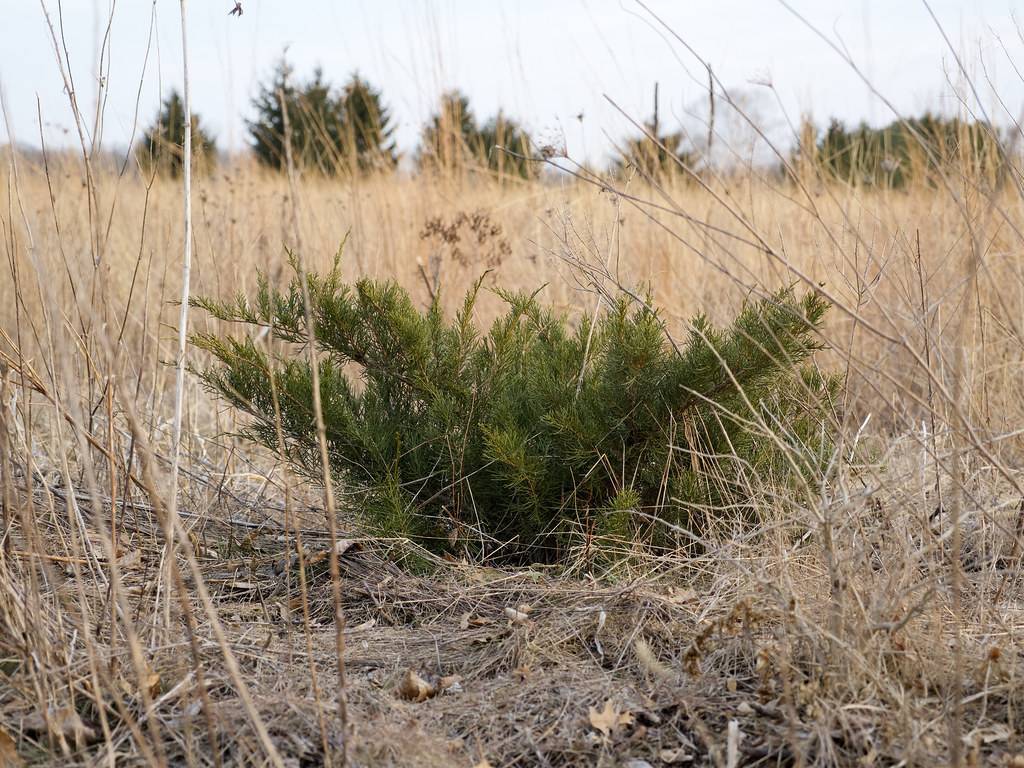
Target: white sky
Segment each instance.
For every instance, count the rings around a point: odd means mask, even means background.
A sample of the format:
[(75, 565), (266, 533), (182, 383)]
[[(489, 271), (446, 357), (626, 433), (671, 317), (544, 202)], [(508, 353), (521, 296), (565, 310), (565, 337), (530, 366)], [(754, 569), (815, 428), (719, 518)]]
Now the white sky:
[[(477, 116), (485, 119), (500, 107), (523, 120), (544, 142), (565, 143), (573, 157), (603, 160), (611, 151), (610, 139), (629, 131), (626, 122), (604, 99), (605, 93), (638, 119), (650, 114), (653, 83), (660, 82), (663, 123), (677, 122), (706, 103), (706, 73), (695, 59), (632, 0), (243, 0), (244, 16), (228, 17), (233, 0), (190, 0), (189, 39), (195, 108), (226, 150), (244, 147), (250, 99), (285, 47), (300, 76), (321, 64), (330, 80), (340, 83), (356, 68), (383, 91), (396, 119), (400, 148), (412, 150), (441, 90), (457, 86), (469, 94)], [(820, 124), (833, 115), (849, 120), (888, 121), (890, 114), (845, 63), (777, 0), (648, 0), (649, 7), (710, 62), (724, 84), (750, 101), (766, 124), (786, 135), (775, 93), (751, 81), (772, 81), (782, 106), (794, 120), (809, 111)], [(922, 0), (789, 0), (792, 6), (829, 37), (842, 43), (879, 89), (905, 114), (957, 106), (946, 77), (957, 80), (954, 60)], [(104, 147), (125, 147), (131, 135), (134, 111), (146, 57), (151, 13), (156, 10), (156, 28), (139, 101), (143, 125), (153, 118), (162, 91), (181, 84), (181, 39), (177, 0), (118, 0), (113, 6)], [(19, 142), (39, 145), (38, 100), (48, 144), (77, 142), (40, 0), (0, 0), (0, 81), (13, 134)], [(1014, 12), (1024, 0), (931, 0), (931, 6), (956, 48), (982, 83), (981, 61), (1007, 107), (1016, 114), (1024, 102), (1024, 56)], [(63, 0), (64, 34), (80, 104), (91, 112), (95, 105), (97, 53), (113, 0)], [(981, 101), (994, 115), (999, 109), (987, 88)], [(56, 24), (57, 0), (44, 0)], [(6, 125), (0, 125), (0, 144), (10, 138)]]

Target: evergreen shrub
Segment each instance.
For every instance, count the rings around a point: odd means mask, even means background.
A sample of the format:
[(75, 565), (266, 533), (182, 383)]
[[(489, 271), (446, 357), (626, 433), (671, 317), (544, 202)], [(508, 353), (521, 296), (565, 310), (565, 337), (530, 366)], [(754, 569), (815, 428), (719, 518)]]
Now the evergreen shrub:
[[(554, 562), (585, 546), (594, 551), (612, 552), (611, 542), (654, 549), (693, 546), (693, 538), (679, 535), (679, 527), (700, 537), (721, 517), (735, 523), (754, 514), (766, 488), (811, 492), (831, 454), (831, 409), (838, 382), (813, 368), (809, 357), (821, 346), (817, 330), (829, 305), (813, 292), (799, 298), (791, 288), (745, 305), (729, 326), (720, 328), (698, 315), (685, 339), (673, 343), (657, 311), (625, 297), (595, 317), (574, 323), (542, 305), (535, 294), (498, 292), (508, 308), (484, 332), (474, 323), (474, 309), (482, 283), (477, 281), (453, 319), (445, 319), (437, 300), (421, 311), (398, 284), (367, 279), (346, 285), (336, 264), (327, 274), (308, 274), (324, 415), (334, 480), (349, 509), (377, 535), (407, 537), (435, 551), (505, 562)], [(276, 452), (278, 447), (275, 389), (288, 461), (310, 480), (321, 481), (301, 284), (297, 276), (281, 291), (260, 275), (255, 297), (223, 302), (202, 297), (193, 302), (221, 320), (272, 329), (274, 352), (246, 337), (194, 334), (193, 343), (212, 354), (215, 362), (200, 373), (207, 386), (252, 418), (244, 435)]]

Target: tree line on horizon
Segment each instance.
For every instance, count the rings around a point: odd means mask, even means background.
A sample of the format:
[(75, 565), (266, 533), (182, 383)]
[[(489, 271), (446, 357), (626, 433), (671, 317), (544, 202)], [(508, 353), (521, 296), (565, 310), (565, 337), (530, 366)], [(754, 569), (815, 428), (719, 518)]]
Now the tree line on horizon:
[[(308, 79), (299, 80), (290, 64), (282, 58), (253, 100), (254, 117), (247, 122), (251, 150), (261, 165), (278, 171), (289, 165), (331, 176), (361, 174), (393, 170), (399, 161), (393, 118), (380, 90), (355, 71), (340, 88), (330, 83), (318, 67)], [(852, 184), (900, 189), (915, 178), (933, 182), (945, 168), (994, 175), (1007, 149), (997, 130), (988, 123), (926, 113), (921, 116), (875, 128), (864, 122), (852, 127), (834, 118), (823, 131), (805, 119), (788, 170), (808, 167), (821, 176)], [(443, 93), (433, 114), (420, 130), (420, 142), (412, 158), (419, 172), (481, 171), (502, 178), (533, 179), (539, 172), (541, 159), (553, 156), (551, 147), (538, 147), (527, 128), (501, 110), (483, 122), (476, 117), (467, 96), (456, 89)], [(691, 177), (708, 170), (705, 155), (681, 130), (667, 130), (659, 121), (656, 105), (653, 117), (644, 122), (643, 130), (621, 142), (607, 169), (614, 177), (633, 173), (651, 181), (675, 172)], [(184, 134), (184, 110), (180, 93), (171, 91), (134, 152), (145, 171), (171, 175), (181, 174)], [(209, 171), (217, 162), (216, 140), (194, 113), (192, 123), (195, 172)], [(779, 164), (779, 174), (788, 172)]]
[[(290, 64), (282, 59), (252, 101), (255, 116), (247, 122), (251, 151), (261, 164), (274, 170), (286, 170), (289, 160), (298, 168), (336, 175), (392, 170), (400, 157), (394, 139), (394, 121), (380, 91), (356, 71), (340, 88), (333, 86), (318, 67), (308, 79), (298, 80)], [(466, 95), (454, 89), (443, 94), (437, 109), (421, 130), (421, 142), (413, 158), (419, 170), (431, 172), (482, 168), (499, 175), (529, 179), (537, 172), (529, 157), (534, 143), (530, 134), (519, 122), (501, 111), (483, 122), (477, 119)], [(174, 90), (162, 101), (158, 114), (136, 147), (136, 155), (143, 169), (177, 176), (181, 172), (184, 137), (184, 109), (181, 95)], [(216, 140), (195, 112), (192, 118), (194, 171), (208, 171), (217, 160)]]

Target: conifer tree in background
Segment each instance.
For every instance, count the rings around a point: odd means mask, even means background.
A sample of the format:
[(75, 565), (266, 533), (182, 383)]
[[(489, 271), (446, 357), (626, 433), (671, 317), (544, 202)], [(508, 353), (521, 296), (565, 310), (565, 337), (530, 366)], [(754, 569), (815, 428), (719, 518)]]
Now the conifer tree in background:
[(285, 108), (287, 112), (293, 160), (300, 167), (317, 170), (328, 175), (394, 167), (397, 159), (390, 114), (383, 104), (380, 92), (356, 74), (340, 93), (336, 93), (318, 67), (309, 81), (295, 82), (293, 68), (283, 58), (278, 64), (269, 82), (263, 84), (253, 102), (257, 117), (248, 123), (254, 151), (260, 163), (279, 170), (285, 168)]
[[(678, 346), (670, 342), (658, 313), (631, 300), (620, 300), (594, 320), (571, 327), (565, 318), (542, 307), (535, 295), (500, 293), (509, 308), (484, 332), (473, 320), (479, 282), (452, 322), (444, 319), (438, 302), (422, 313), (396, 283), (367, 280), (345, 285), (337, 265), (326, 275), (308, 275), (330, 459), (354, 514), (377, 535), (408, 537), (433, 550), (508, 561), (557, 561), (581, 546), (693, 547), (693, 541), (651, 521), (658, 518), (702, 537), (725, 521), (731, 526), (756, 513), (760, 493), (776, 499), (785, 487), (812, 494), (832, 454), (831, 404), (838, 384), (808, 364), (827, 304), (813, 293), (798, 299), (791, 290), (746, 305), (730, 325), (720, 329), (698, 316), (687, 339)], [(279, 443), (272, 392), (276, 389), (288, 460), (313, 481), (321, 477), (308, 358), (299, 348), (309, 339), (299, 279), (280, 291), (260, 275), (255, 299), (195, 301), (218, 319), (267, 327), (295, 349), (271, 354), (249, 334), (237, 339), (200, 333), (192, 340), (217, 360), (202, 376), (208, 386), (252, 418), (244, 434), (276, 452)]]
[(988, 123), (968, 121), (926, 113), (921, 117), (895, 121), (881, 128), (874, 128), (863, 122), (853, 129), (834, 118), (813, 147), (814, 134), (803, 136), (796, 155), (814, 156), (821, 171), (832, 177), (848, 183), (895, 188), (903, 187), (912, 180), (934, 183), (941, 170), (960, 178), (962, 174), (993, 179), (1001, 162), (1000, 137)]
[(393, 139), (394, 130), (389, 109), (383, 104), (381, 93), (356, 73), (344, 87), (340, 102), (345, 132), (344, 156), (361, 170), (392, 169), (397, 163), (396, 145)]
[(612, 173), (616, 176), (622, 176), (632, 168), (640, 172), (643, 176), (656, 180), (666, 175), (684, 172), (679, 163), (692, 169), (696, 157), (694, 153), (683, 148), (684, 138), (682, 132), (659, 133), (659, 127), (655, 121), (647, 121), (644, 126), (657, 141), (645, 135), (629, 138), (612, 164)]
[(421, 169), (432, 168), (438, 170), (452, 171), (461, 168), (470, 154), (470, 148), (474, 142), (477, 131), (476, 119), (472, 112), (467, 96), (459, 91), (455, 90), (442, 94), (438, 110), (423, 128), (418, 158), (418, 163)]
[(477, 155), (481, 162), (501, 177), (507, 175), (517, 176), (526, 179), (534, 176), (536, 165), (528, 160), (531, 155), (531, 137), (518, 122), (499, 111), (497, 115), (489, 120), (479, 131)]
[(529, 160), (531, 144), (531, 136), (518, 122), (508, 117), (501, 111), (481, 127), (475, 118), (467, 96), (456, 90), (442, 95), (438, 110), (424, 126), (418, 162), (420, 168), (451, 171), (463, 169), (467, 166), (485, 168), (501, 177), (506, 176), (529, 178), (535, 173), (534, 166)]
[(280, 170), (286, 168), (285, 135), (285, 110), (287, 110), (292, 154), (295, 163), (301, 167), (317, 169), (325, 173), (336, 173), (341, 165), (340, 149), (344, 135), (342, 106), (333, 96), (330, 88), (324, 80), (322, 70), (317, 67), (311, 79), (303, 83), (295, 83), (293, 67), (283, 57), (278, 63), (269, 82), (262, 84), (253, 104), (257, 117), (248, 124), (255, 154), (262, 164)]
[(612, 162), (611, 171), (614, 176), (622, 177), (632, 168), (646, 178), (656, 180), (666, 175), (683, 172), (680, 164), (692, 170), (697, 158), (695, 151), (684, 149), (685, 137), (681, 131), (669, 132), (664, 130), (659, 114), (658, 87), (656, 83), (654, 94), (654, 109), (652, 118), (644, 123), (646, 133), (627, 139)]
[[(145, 132), (136, 149), (136, 156), (143, 170), (177, 177), (181, 175), (183, 167), (183, 149), (185, 137), (184, 105), (179, 92), (174, 89), (162, 103), (155, 121)], [(197, 115), (192, 116), (192, 148), (193, 154), (192, 167), (193, 173), (209, 171), (216, 162), (216, 147), (214, 138), (206, 131)]]

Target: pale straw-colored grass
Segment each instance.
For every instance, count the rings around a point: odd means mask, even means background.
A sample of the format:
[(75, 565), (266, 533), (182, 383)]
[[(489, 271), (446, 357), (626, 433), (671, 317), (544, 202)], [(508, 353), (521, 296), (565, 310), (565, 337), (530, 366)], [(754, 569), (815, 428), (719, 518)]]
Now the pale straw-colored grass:
[[(700, 547), (656, 557), (619, 544), (633, 556), (609, 567), (580, 554), (562, 570), (499, 572), (480, 564), (433, 561), (408, 541), (362, 540), (339, 554), (346, 632), (339, 640), (322, 495), (288, 474), (278, 458), (234, 438), (240, 418), (185, 377), (178, 570), (161, 562), (172, 427), (182, 225), (180, 184), (102, 159), (50, 152), (45, 159), (3, 156), (3, 278), (0, 282), (0, 465), (4, 512), (0, 576), (0, 765), (15, 748), (26, 761), (92, 764), (263, 764), (343, 755), (338, 701), (348, 708), (353, 764), (613, 765), (640, 758), (651, 763), (936, 764), (949, 760), (1021, 765), (1022, 497), (1024, 210), (1015, 155), (1003, 159), (999, 178), (950, 165), (939, 180), (891, 191), (842, 185), (801, 165), (795, 178), (753, 167), (694, 180), (682, 173), (653, 185), (638, 177), (589, 183), (549, 171), (540, 181), (499, 183), (473, 171), (344, 179), (271, 174), (240, 158), (194, 180), (193, 295), (252, 294), (259, 270), (287, 280), (286, 249), (301, 247), (306, 270), (327, 268), (344, 241), (344, 275), (395, 279), (424, 304), (437, 291), (449, 312), (485, 268), (488, 285), (534, 290), (573, 317), (593, 313), (602, 293), (649, 294), (676, 336), (697, 311), (726, 322), (747, 299), (795, 283), (832, 299), (819, 366), (845, 374), (844, 395), (835, 412), (842, 438), (815, 502), (798, 501), (766, 477), (749, 481), (760, 502), (754, 528), (729, 521), (696, 534)], [(459, 688), (415, 704), (394, 692), (409, 667), (428, 680), (459, 674)], [(606, 737), (594, 721), (608, 703), (625, 718)], [(353, 510), (339, 509), (337, 523), (348, 539), (364, 536)], [(345, 650), (347, 696), (335, 690), (337, 648)], [(234, 331), (193, 312), (195, 330)], [(486, 295), (478, 319), (494, 316), (500, 299)]]

